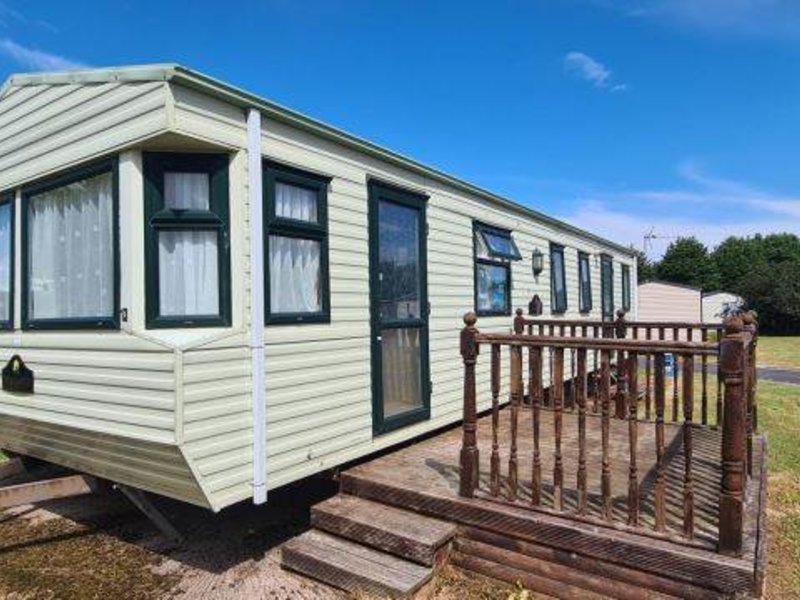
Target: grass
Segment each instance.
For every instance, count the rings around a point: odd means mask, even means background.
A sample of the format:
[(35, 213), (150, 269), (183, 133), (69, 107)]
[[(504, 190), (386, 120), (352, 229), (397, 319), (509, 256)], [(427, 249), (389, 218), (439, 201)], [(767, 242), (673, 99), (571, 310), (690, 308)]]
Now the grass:
[(800, 429), (800, 387), (769, 382), (761, 380), (758, 387), (759, 428), (767, 433), (769, 438), (769, 494), (767, 515), (768, 519), (768, 562), (766, 598), (800, 598), (800, 445), (797, 440)]
[(760, 366), (768, 366), (800, 370), (800, 336), (760, 336), (758, 343), (758, 361)]

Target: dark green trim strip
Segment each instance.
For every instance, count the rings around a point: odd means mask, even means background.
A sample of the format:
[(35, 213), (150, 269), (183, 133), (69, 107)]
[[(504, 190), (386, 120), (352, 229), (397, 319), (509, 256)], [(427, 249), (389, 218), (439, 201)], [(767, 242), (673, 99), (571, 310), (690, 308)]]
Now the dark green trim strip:
[[(229, 170), (230, 156), (223, 154), (148, 153), (143, 154), (144, 180), (146, 328), (227, 327), (231, 325), (231, 283), (229, 193)], [(216, 231), (218, 236), (218, 292), (219, 312), (215, 315), (173, 315), (165, 316), (160, 314), (160, 294), (158, 232), (177, 230)], [(164, 173), (169, 172), (208, 173), (210, 180), (209, 210), (170, 210), (165, 208), (164, 189)]]
[[(119, 329), (120, 297), (119, 177), (117, 156), (67, 171), (23, 188), (21, 208), (21, 306), (22, 328), (26, 330), (110, 329)], [(113, 315), (106, 316), (58, 319), (33, 319), (28, 316), (29, 274), (29, 236), (28, 227), (30, 198), (48, 191), (95, 176), (110, 172), (112, 176), (112, 210), (113, 262)]]
[[(328, 188), (332, 178), (311, 173), (271, 161), (264, 161), (262, 170), (264, 205), (264, 256), (265, 324), (270, 325), (315, 323), (329, 323), (331, 319), (328, 226)], [(270, 244), (270, 235), (316, 241), (320, 243), (320, 276), (321, 310), (317, 312), (273, 313), (271, 308)], [(317, 205), (317, 224), (276, 216), (275, 187), (278, 182), (307, 189), (316, 193)]]
[(10, 238), (9, 261), (9, 297), (8, 301), (9, 311), (9, 319), (0, 320), (0, 330), (14, 330), (15, 290), (15, 262), (16, 250), (15, 246), (16, 236), (16, 205), (14, 193), (0, 194), (0, 207), (8, 203), (10, 207), (9, 219), (10, 217)]
[[(427, 284), (427, 228), (426, 211), (428, 197), (373, 179), (368, 179), (369, 258), (371, 346), (371, 371), (373, 422), (373, 432), (375, 437), (409, 425), (429, 419), (431, 394), (429, 344), (429, 318)], [(404, 322), (381, 323), (379, 313), (380, 300), (379, 261), (379, 244), (380, 240), (379, 205), (381, 201), (404, 205), (419, 210), (419, 266), (420, 288), (420, 318)], [(420, 346), (422, 406), (407, 412), (385, 418), (383, 407), (382, 351), (380, 338), (384, 329), (396, 329), (405, 327), (420, 330)]]

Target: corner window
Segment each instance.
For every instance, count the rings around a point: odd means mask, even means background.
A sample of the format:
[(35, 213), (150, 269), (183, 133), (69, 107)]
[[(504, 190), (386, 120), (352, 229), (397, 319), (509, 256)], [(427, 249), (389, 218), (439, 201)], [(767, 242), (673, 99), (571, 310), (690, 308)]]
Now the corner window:
[(13, 329), (13, 304), (14, 300), (13, 285), (14, 243), (14, 194), (0, 195), (0, 329)]
[(578, 252), (579, 280), (579, 309), (581, 313), (587, 313), (592, 311), (592, 294), (591, 283), (590, 260), (589, 254), (582, 252)]
[(228, 159), (227, 155), (146, 153), (144, 157), (145, 187), (147, 310), (147, 326), (151, 328), (164, 327), (224, 326), (230, 325), (230, 309)]
[(330, 317), (328, 262), (327, 190), (330, 179), (267, 162), (264, 170), (266, 271), (265, 286), (265, 323), (278, 323), (328, 322)]
[(65, 174), (23, 190), (22, 321), (25, 329), (65, 328), (118, 328), (117, 161), (109, 160)]
[(629, 265), (621, 265), (622, 289), (622, 307), (625, 312), (628, 312), (631, 308), (631, 290), (630, 267)]
[(521, 255), (509, 231), (474, 222), (475, 284), (475, 306), (477, 315), (511, 315), (511, 261), (520, 260)]
[(568, 307), (567, 300), (566, 278), (563, 246), (555, 244), (551, 244), (550, 248), (551, 268), (551, 308), (553, 313), (562, 313), (566, 312)]

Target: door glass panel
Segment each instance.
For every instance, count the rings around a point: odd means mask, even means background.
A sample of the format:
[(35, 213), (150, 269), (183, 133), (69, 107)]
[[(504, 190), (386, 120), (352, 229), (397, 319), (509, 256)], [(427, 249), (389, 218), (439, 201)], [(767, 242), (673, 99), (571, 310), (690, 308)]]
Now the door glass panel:
[(399, 328), (397, 329), (383, 329), (382, 334), (381, 345), (382, 367), (382, 384), (384, 411), (384, 419), (418, 408), (422, 406), (421, 356), (420, 330), (416, 328)]
[(421, 319), (420, 296), (419, 249), (419, 213), (417, 209), (381, 200), (379, 207), (379, 272), (380, 302), (379, 313), (381, 322), (388, 322)]

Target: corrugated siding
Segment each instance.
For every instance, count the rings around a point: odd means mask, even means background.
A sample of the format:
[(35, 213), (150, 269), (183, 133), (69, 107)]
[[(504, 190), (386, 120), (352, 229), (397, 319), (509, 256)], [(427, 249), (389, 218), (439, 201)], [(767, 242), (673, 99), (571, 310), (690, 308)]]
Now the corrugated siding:
[(674, 321), (697, 322), (702, 321), (702, 303), (700, 291), (682, 287), (655, 282), (648, 282), (639, 286), (639, 318), (643, 321)]
[(218, 509), (252, 495), (252, 448), (253, 442), (250, 352), (246, 336), (242, 334), (182, 352), (182, 381), (183, 421), (180, 433), (183, 451), (192, 464), (212, 507)]
[[(462, 412), (462, 369), (457, 340), (463, 314), (473, 308), (472, 220), (477, 219), (512, 230), (525, 260), (513, 264), (513, 306), (526, 308), (533, 293), (539, 293), (549, 314), (550, 290), (549, 267), (535, 280), (531, 272), (530, 257), (534, 247), (548, 255), (550, 239), (565, 245), (570, 310), (564, 317), (578, 317), (577, 248), (595, 254), (611, 250), (471, 197), (272, 121), (264, 123), (263, 152), (272, 159), (333, 177), (329, 193), (330, 270), (332, 323), (266, 328), (266, 380), (268, 411), (268, 451), (269, 487), (274, 487), (459, 420)], [(428, 284), (432, 310), (430, 318), (430, 351), (432, 391), (431, 420), (373, 439), (371, 409), (367, 201), (367, 175), (429, 193)], [(489, 407), (487, 356), (479, 362), (480, 408)], [(484, 331), (509, 331), (512, 317), (481, 318), (477, 326)], [(600, 318), (599, 260), (591, 260), (595, 311), (588, 318)], [(615, 257), (615, 303), (621, 307), (621, 279), (620, 258), (632, 264), (629, 257)]]
[(2, 414), (0, 418), (0, 447), (65, 466), (103, 478), (202, 506), (209, 506), (188, 465), (176, 446), (145, 441), (47, 422), (36, 418), (24, 418)]
[(0, 178), (0, 191), (24, 182), (45, 176), (90, 159), (108, 154), (164, 130), (167, 123), (166, 96), (166, 84), (162, 82), (44, 85), (12, 88), (0, 102)]

